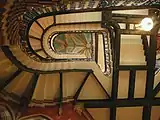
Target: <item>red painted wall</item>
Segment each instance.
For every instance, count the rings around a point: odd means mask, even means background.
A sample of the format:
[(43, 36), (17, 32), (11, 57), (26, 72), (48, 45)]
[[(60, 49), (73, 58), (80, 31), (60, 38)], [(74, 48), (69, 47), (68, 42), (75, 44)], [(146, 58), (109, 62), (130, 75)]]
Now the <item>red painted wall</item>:
[(44, 108), (40, 107), (36, 107), (28, 108), (28, 109), (24, 114), (23, 112), (23, 117), (26, 116), (28, 116), (38, 114), (42, 114), (51, 118), (54, 120), (87, 120), (83, 115), (79, 115), (74, 109), (74, 107), (70, 104), (65, 104), (64, 106), (63, 104), (62, 110), (62, 114), (60, 117), (58, 114), (58, 106), (52, 107), (46, 107)]

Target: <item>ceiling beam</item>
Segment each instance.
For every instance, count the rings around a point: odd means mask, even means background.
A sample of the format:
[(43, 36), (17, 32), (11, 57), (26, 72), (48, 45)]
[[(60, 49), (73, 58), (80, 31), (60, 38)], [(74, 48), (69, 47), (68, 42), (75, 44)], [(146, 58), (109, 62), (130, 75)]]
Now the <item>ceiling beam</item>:
[(18, 114), (24, 113), (27, 109), (28, 108), (28, 104), (29, 104), (32, 98), (34, 91), (36, 87), (37, 82), (39, 77), (39, 74), (34, 73), (32, 76), (32, 77), (26, 88), (21, 97), (21, 99)]
[(148, 39), (146, 35), (141, 35), (141, 38), (143, 46), (145, 57), (147, 62), (148, 57), (147, 59), (148, 55), (149, 46), (148, 43)]
[(134, 96), (135, 84), (136, 70), (131, 70), (130, 73), (129, 80), (129, 84), (128, 97), (129, 100), (134, 99)]
[(30, 102), (34, 93), (37, 83), (39, 76), (39, 74), (35, 73), (32, 75), (32, 77), (27, 86), (21, 97), (20, 108), (20, 110), (18, 111), (23, 112), (27, 109), (28, 105)]
[(98, 65), (98, 35), (99, 34), (95, 33), (95, 61)]
[(136, 98), (132, 100), (124, 99), (118, 99), (114, 101), (112, 100), (107, 99), (106, 101), (106, 99), (102, 100), (103, 99), (98, 99), (92, 100), (94, 99), (88, 100), (90, 99), (84, 100), (77, 100), (77, 104), (83, 104), (85, 108), (107, 108), (122, 107), (130, 107), (145, 106), (149, 105), (154, 106), (160, 106), (160, 99), (157, 99), (148, 101), (148, 99), (144, 98)]
[(28, 101), (31, 101), (32, 97), (36, 87), (38, 81), (39, 75), (40, 74), (34, 73), (32, 76), (32, 77), (26, 88), (26, 90), (24, 92), (22, 96), (28, 99)]
[(147, 66), (145, 65), (120, 65), (119, 68), (119, 70), (123, 71), (136, 70), (147, 70)]
[(152, 109), (151, 105), (146, 105), (143, 107), (142, 120), (151, 120), (151, 109)]
[(60, 90), (59, 103), (59, 115), (63, 114), (62, 113), (62, 109), (63, 99), (63, 73), (61, 72), (59, 72), (60, 76)]
[[(120, 61), (120, 41), (121, 43), (120, 39), (121, 41), (120, 37), (121, 39), (120, 26), (118, 25), (119, 24), (113, 21), (110, 21), (108, 24), (108, 26), (112, 27), (110, 26), (112, 26), (115, 32), (115, 37), (114, 39), (115, 41), (113, 45), (113, 69), (112, 82), (112, 86), (111, 97), (112, 101), (116, 101), (118, 93), (118, 85), (119, 79), (118, 81), (119, 77), (119, 67), (120, 63), (119, 65)], [(116, 105), (112, 106), (110, 113), (110, 120), (116, 120), (116, 106), (114, 106)]]
[(110, 110), (110, 120), (116, 120), (116, 107), (114, 106), (115, 107), (111, 107)]
[(4, 81), (0, 82), (0, 91), (1, 91), (10, 83), (22, 72), (19, 68), (17, 71), (10, 76), (7, 80), (2, 80)]

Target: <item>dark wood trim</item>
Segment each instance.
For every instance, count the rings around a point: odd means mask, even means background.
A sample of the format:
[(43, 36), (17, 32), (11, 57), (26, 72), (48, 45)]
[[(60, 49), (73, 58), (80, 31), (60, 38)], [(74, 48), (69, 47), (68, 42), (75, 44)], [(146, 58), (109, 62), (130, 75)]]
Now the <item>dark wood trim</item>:
[(160, 81), (153, 91), (153, 97), (155, 97), (158, 93), (159, 91), (160, 93)]
[(53, 15), (53, 21), (54, 19), (53, 23), (54, 21), (53, 25), (56, 25), (56, 15)]
[(87, 72), (87, 73), (82, 83), (77, 91), (74, 96), (74, 101), (76, 102), (82, 89), (88, 78), (92, 72)]
[(133, 70), (147, 70), (147, 65), (120, 65), (119, 68), (119, 70), (123, 71), (122, 70), (124, 71)]
[(39, 74), (35, 73), (32, 75), (32, 77), (25, 90), (22, 96), (28, 100), (28, 102), (30, 102), (32, 98), (34, 92), (39, 78)]
[(114, 106), (115, 107), (111, 107), (110, 110), (110, 120), (116, 120), (116, 107)]
[(61, 72), (59, 72), (60, 78), (60, 84), (59, 88), (60, 92), (58, 93), (60, 93), (59, 100), (59, 113), (61, 116), (62, 112), (61, 114), (62, 110), (63, 98), (63, 73)]
[(40, 23), (36, 20), (35, 21), (38, 25), (43, 31), (44, 33), (44, 29)]
[(149, 58), (147, 58), (149, 53), (148, 54), (149, 50), (148, 52), (149, 48), (147, 37), (146, 35), (141, 35), (142, 42), (144, 51), (144, 54), (146, 59), (144, 60), (149, 61), (147, 59)]
[(22, 72), (19, 68), (16, 72), (11, 75), (8, 79), (1, 82), (0, 85), (0, 91), (1, 91), (9, 84)]
[(145, 98), (134, 98), (133, 100), (123, 99), (117, 99), (114, 101), (109, 99), (105, 100), (107, 99), (103, 100), (101, 99), (97, 99), (93, 100), (93, 99), (88, 100), (90, 99), (84, 100), (85, 99), (81, 100), (77, 100), (77, 104), (80, 103), (78, 104), (83, 104), (85, 108), (108, 108), (123, 107), (129, 107), (148, 106), (148, 104), (152, 105), (153, 106), (160, 106), (160, 99), (149, 100)]
[(98, 33), (95, 33), (95, 62), (98, 63)]
[[(111, 30), (108, 31), (113, 32), (115, 33), (115, 37), (113, 37), (112, 47), (113, 51), (112, 50), (113, 62), (113, 68), (112, 83), (111, 99), (114, 103), (117, 99), (118, 91), (118, 87), (119, 71), (120, 55), (120, 27), (117, 22), (110, 20), (112, 21), (107, 21), (102, 24), (102, 28), (103, 27), (107, 26), (105, 27)], [(113, 105), (110, 112), (110, 120), (116, 120), (116, 106)], [(113, 31), (112, 29), (113, 26)], [(114, 33), (109, 33), (112, 34)]]
[(143, 108), (143, 112), (142, 117), (143, 120), (150, 120), (151, 118), (151, 105), (147, 104), (149, 105), (145, 105)]
[(129, 101), (131, 99), (134, 99), (134, 93), (135, 87), (135, 83), (136, 71), (135, 70), (131, 70), (130, 73), (129, 80), (129, 84), (128, 97)]
[(117, 99), (118, 87), (118, 82), (119, 72), (118, 67), (119, 69), (120, 55), (120, 28), (118, 24), (118, 23), (111, 21), (107, 24), (110, 25), (114, 28), (115, 34), (115, 42), (113, 46), (114, 48), (113, 47), (114, 51), (113, 56), (114, 56), (113, 65), (113, 74), (112, 81), (113, 79), (112, 86), (112, 96), (111, 96), (113, 100), (116, 100)]
[(33, 51), (38, 52), (43, 51), (43, 49), (39, 48), (41, 49), (36, 49)]
[(150, 98), (152, 96), (152, 92), (154, 81), (155, 70), (156, 58), (156, 47), (157, 43), (156, 38), (157, 40), (156, 36), (156, 32), (154, 31), (155, 33), (152, 34), (150, 38), (150, 42), (149, 51), (147, 64), (148, 66), (147, 75), (146, 92), (145, 96), (148, 98)]
[(111, 97), (108, 93), (103, 86), (99, 81), (97, 77), (96, 77), (94, 73), (93, 74), (94, 78), (95, 77), (97, 83), (98, 81), (98, 83), (104, 92), (107, 98), (111, 99)]
[(159, 23), (158, 25), (154, 27), (151, 31), (150, 41), (148, 53), (147, 58), (147, 64), (148, 68), (147, 71), (146, 84), (145, 93), (145, 97), (148, 101), (148, 105), (145, 105), (143, 108), (143, 119), (141, 120), (150, 120), (151, 110), (151, 106), (149, 102), (151, 99), (152, 101), (153, 91), (154, 80), (155, 72), (156, 56), (156, 51), (157, 43), (156, 36), (158, 32), (160, 25)]
[(37, 37), (30, 35), (29, 34), (29, 38), (32, 38), (39, 41), (42, 41), (41, 38), (37, 38)]

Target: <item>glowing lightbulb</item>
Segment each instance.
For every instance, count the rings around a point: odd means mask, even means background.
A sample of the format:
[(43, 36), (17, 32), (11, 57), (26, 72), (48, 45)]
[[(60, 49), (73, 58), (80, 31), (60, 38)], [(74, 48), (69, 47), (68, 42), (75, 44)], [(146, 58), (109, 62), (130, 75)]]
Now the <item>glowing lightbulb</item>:
[(153, 27), (153, 22), (151, 18), (145, 18), (141, 21), (140, 25), (141, 27), (144, 31), (150, 31)]

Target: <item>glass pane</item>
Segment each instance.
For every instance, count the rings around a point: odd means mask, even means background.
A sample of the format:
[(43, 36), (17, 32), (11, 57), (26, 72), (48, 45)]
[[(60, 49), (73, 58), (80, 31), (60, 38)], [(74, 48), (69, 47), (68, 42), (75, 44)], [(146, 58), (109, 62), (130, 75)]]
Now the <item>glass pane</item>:
[(53, 39), (55, 41), (51, 42), (54, 44), (52, 45), (56, 53), (57, 52), (59, 54), (75, 54), (84, 55), (88, 58), (91, 58), (92, 50), (93, 49), (92, 44), (92, 33), (62, 33), (60, 34)]

